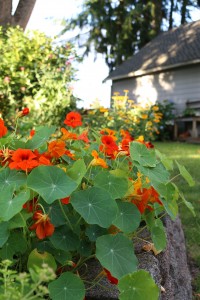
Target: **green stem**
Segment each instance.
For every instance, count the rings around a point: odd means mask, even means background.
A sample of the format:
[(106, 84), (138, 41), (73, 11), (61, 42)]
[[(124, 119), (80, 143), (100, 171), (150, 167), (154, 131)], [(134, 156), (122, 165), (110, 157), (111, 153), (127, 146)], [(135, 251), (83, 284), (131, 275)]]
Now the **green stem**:
[(65, 212), (63, 208), (63, 206), (61, 202), (61, 200), (59, 200), (59, 203), (60, 207), (65, 219), (66, 219), (67, 222), (72, 231), (73, 231), (73, 228), (70, 221)]
[(181, 175), (180, 173), (178, 174), (172, 178), (167, 182), (167, 184), (171, 182), (175, 179)]
[(23, 300), (29, 300), (30, 299), (29, 295), (30, 296), (33, 294), (37, 287), (38, 286), (42, 283), (41, 279), (37, 284), (35, 284), (33, 288), (22, 298), (20, 299)]

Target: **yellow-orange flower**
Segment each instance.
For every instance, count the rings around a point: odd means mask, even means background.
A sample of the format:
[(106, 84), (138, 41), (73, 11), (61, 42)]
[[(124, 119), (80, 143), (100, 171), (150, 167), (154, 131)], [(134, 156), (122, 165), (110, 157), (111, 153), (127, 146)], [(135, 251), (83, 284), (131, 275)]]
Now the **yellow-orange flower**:
[(90, 165), (95, 166), (100, 166), (104, 168), (108, 168), (106, 161), (104, 159), (100, 158), (96, 150), (93, 150), (92, 153), (91, 153), (94, 158), (91, 162)]

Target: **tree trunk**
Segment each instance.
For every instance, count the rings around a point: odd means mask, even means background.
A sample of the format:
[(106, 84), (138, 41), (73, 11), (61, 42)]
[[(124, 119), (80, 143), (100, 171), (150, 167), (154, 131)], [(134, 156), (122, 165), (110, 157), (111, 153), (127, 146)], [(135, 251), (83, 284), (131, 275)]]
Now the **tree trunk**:
[(171, 0), (170, 2), (170, 6), (169, 21), (169, 29), (168, 27), (169, 30), (173, 28), (173, 18), (174, 4), (174, 0)]
[(181, 14), (181, 24), (187, 23), (186, 22), (186, 14), (187, 10), (188, 0), (184, 0), (182, 1)]
[(0, 0), (0, 25), (3, 26), (12, 25), (10, 26), (15, 26), (19, 25), (23, 30), (25, 30), (36, 2), (36, 0), (19, 0), (18, 6), (17, 6), (16, 10), (12, 16), (12, 0)]

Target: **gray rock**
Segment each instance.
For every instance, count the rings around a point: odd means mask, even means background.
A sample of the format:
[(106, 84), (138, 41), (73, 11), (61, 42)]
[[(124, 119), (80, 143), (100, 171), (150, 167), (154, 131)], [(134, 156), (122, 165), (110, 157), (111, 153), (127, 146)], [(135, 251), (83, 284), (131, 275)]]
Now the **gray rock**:
[[(192, 293), (191, 278), (187, 263), (187, 258), (186, 254), (185, 241), (180, 219), (179, 217), (173, 222), (168, 216), (162, 219), (166, 229), (167, 239), (167, 246), (165, 251), (155, 256), (152, 251), (146, 253), (143, 249), (143, 241), (137, 241), (134, 246), (139, 262), (138, 269), (143, 269), (149, 272), (159, 287), (163, 287), (165, 291), (160, 293), (160, 300), (192, 300)], [(87, 290), (86, 299), (89, 300), (117, 300), (119, 295), (117, 286), (112, 284), (104, 277), (97, 286), (93, 287), (87, 284), (86, 288), (91, 287)], [(89, 274), (86, 281), (91, 281), (101, 272), (102, 268), (96, 260), (91, 260), (88, 265), (89, 270)], [(139, 235), (143, 239), (149, 235), (149, 231), (145, 230)]]

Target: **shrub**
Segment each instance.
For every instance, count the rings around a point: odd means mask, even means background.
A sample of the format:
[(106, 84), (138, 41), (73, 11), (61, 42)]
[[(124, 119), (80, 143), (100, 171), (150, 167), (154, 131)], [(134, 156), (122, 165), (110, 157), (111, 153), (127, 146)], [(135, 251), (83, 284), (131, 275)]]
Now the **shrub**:
[(132, 136), (137, 137), (141, 135), (147, 140), (153, 141), (160, 133), (160, 124), (162, 121), (163, 114), (162, 113), (157, 105), (147, 105), (144, 107), (138, 104), (135, 104), (134, 101), (129, 99), (125, 89), (125, 96), (122, 96), (117, 93), (111, 98), (113, 98), (112, 107), (109, 109), (102, 107), (97, 108), (88, 110), (84, 112), (84, 121), (85, 125), (91, 126), (94, 128), (104, 128), (108, 127), (114, 130), (119, 131), (120, 129), (129, 130)]
[(32, 112), (32, 123), (36, 122), (43, 124), (58, 124), (63, 118), (70, 106), (74, 106), (75, 100), (72, 95), (70, 84), (74, 77), (75, 71), (72, 66), (72, 60), (77, 58), (72, 45), (68, 43), (64, 45), (59, 45), (53, 40), (42, 33), (35, 31), (25, 33), (18, 27), (14, 28), (10, 27), (6, 31), (0, 26), (0, 111), (7, 123), (13, 124), (16, 111), (20, 111), (23, 107), (28, 106)]

